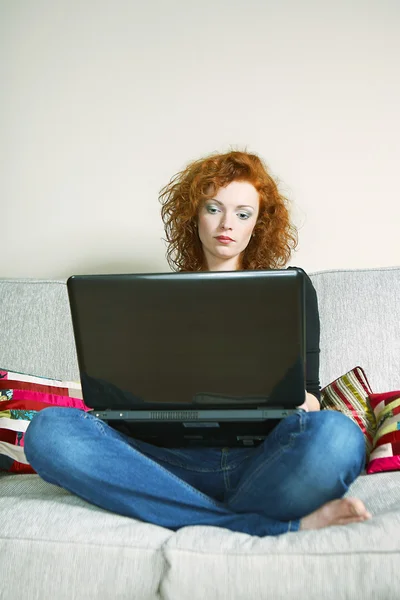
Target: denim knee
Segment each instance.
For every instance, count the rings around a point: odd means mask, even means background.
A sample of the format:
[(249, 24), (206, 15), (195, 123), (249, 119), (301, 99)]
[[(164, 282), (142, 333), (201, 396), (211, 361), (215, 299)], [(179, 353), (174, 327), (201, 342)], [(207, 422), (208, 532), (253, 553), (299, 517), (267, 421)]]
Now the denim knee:
[(65, 429), (65, 419), (69, 420), (82, 411), (73, 408), (49, 407), (38, 412), (33, 418), (26, 431), (24, 438), (24, 450), (26, 457), (32, 466), (35, 468), (36, 458), (46, 459), (46, 457), (50, 459), (56, 455), (58, 446), (62, 446), (63, 432)]
[(317, 413), (309, 413), (317, 416), (310, 421), (309, 425), (312, 429), (313, 438), (320, 441), (320, 448), (326, 457), (333, 456), (337, 466), (340, 466), (343, 471), (349, 469), (361, 472), (365, 464), (366, 448), (364, 434), (358, 425), (351, 419), (342, 413), (331, 410), (323, 410)]

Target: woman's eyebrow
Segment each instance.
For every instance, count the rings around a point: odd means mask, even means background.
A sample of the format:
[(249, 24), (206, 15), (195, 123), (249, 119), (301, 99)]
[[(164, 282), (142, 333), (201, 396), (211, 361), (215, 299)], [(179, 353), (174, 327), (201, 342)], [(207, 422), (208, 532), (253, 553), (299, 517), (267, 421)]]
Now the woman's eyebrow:
[[(238, 208), (249, 208), (253, 210), (255, 209), (255, 207), (251, 205), (239, 205), (235, 207)], [(218, 203), (220, 206), (224, 206), (224, 204), (215, 198), (213, 198), (208, 201), (210, 201)]]

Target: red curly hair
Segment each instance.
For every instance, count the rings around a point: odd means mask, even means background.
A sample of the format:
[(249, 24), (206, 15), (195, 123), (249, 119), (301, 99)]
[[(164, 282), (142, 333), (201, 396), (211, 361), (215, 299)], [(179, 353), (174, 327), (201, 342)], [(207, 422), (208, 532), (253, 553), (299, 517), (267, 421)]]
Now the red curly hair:
[(199, 208), (204, 201), (213, 197), (221, 187), (225, 187), (233, 181), (243, 181), (251, 183), (259, 193), (260, 203), (259, 213), (253, 236), (241, 257), (240, 269), (251, 270), (281, 268), (287, 263), (292, 251), (297, 246), (297, 229), (290, 223), (287, 199), (279, 193), (277, 185), (268, 172), (267, 167), (258, 156), (245, 152), (233, 151), (225, 154), (214, 154), (191, 163), (182, 171), (176, 174), (160, 192), (159, 199), (162, 205), (161, 213), (168, 243), (167, 260), (173, 271), (198, 271), (207, 270), (203, 249), (197, 230), (197, 221)]

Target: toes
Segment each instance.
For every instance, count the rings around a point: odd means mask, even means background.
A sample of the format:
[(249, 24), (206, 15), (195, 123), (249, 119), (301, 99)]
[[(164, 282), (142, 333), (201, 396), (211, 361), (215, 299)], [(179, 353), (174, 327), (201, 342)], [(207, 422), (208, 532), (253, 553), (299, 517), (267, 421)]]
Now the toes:
[(336, 521), (335, 525), (339, 525), (339, 526), (352, 524), (353, 523), (360, 523), (365, 521), (366, 520), (362, 517), (353, 517), (351, 518), (342, 518), (337, 521)]
[(339, 521), (341, 521), (340, 524), (345, 524), (358, 523), (363, 522), (369, 519), (369, 517), (361, 516), (357, 517), (353, 516), (354, 517), (343, 518)]
[(347, 498), (346, 501), (347, 507), (349, 510), (350, 514), (355, 516), (357, 517), (361, 517), (365, 516), (369, 514), (365, 506), (361, 500), (354, 498)]
[(362, 509), (356, 505), (355, 504), (351, 504), (350, 507), (350, 511), (352, 514), (353, 515), (357, 517), (362, 515)]

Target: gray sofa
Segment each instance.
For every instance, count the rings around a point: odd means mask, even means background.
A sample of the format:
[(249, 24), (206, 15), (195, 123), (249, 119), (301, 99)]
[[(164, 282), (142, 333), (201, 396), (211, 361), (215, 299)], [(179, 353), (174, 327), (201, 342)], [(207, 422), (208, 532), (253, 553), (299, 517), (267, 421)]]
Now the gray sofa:
[[(393, 600), (400, 597), (400, 472), (360, 476), (348, 493), (362, 499), (374, 516), (365, 523), (263, 538), (235, 533), (219, 528), (199, 526), (186, 527), (177, 532), (109, 513), (41, 480), (37, 475), (0, 475), (0, 599), (7, 600), (16, 598), (69, 600), (94, 598), (99, 599), (237, 600), (259, 599), (328, 600), (332, 599)], [(321, 353), (321, 384), (325, 385), (357, 364), (364, 368), (374, 391), (381, 392), (400, 389), (400, 268), (322, 272), (311, 275), (318, 294), (322, 326)], [(78, 374), (65, 282), (3, 279), (0, 283), (0, 367), (47, 377), (76, 381)]]

